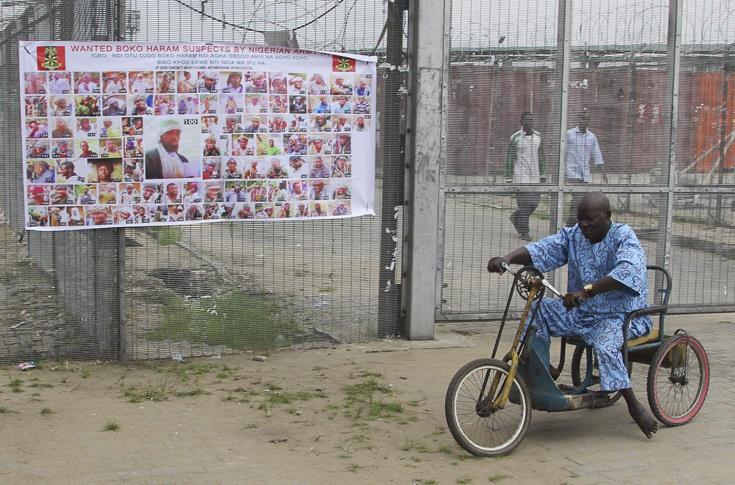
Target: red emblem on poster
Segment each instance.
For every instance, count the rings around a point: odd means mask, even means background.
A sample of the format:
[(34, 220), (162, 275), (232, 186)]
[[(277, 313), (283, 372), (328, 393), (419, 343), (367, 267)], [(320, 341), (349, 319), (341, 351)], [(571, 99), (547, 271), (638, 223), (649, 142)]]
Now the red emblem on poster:
[(61, 71), (65, 70), (65, 48), (62, 46), (39, 46), (37, 49), (37, 67), (39, 71)]
[(332, 55), (332, 66), (333, 72), (355, 72), (356, 68), (356, 60), (344, 57)]

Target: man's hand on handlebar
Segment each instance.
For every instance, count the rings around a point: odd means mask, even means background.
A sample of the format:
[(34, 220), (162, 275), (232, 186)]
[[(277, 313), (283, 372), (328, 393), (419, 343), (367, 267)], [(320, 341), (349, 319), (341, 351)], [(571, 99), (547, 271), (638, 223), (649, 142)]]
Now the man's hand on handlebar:
[(563, 304), (567, 310), (571, 310), (572, 308), (580, 306), (587, 296), (584, 290), (578, 290), (566, 294), (563, 299)]
[(508, 261), (503, 257), (493, 257), (488, 261), (487, 268), (489, 272), (494, 273), (499, 273), (501, 274), (505, 272), (505, 268), (502, 266), (508, 266)]

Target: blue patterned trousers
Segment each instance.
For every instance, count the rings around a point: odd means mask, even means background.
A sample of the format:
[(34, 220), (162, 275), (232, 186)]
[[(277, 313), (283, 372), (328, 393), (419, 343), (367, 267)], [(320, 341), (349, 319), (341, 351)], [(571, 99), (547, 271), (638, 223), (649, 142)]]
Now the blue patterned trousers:
[[(623, 359), (621, 350), (623, 342), (622, 329), (625, 315), (607, 315), (603, 319), (590, 314), (581, 312), (577, 307), (567, 310), (560, 299), (543, 298), (540, 303), (540, 307), (534, 320), (530, 323), (536, 330), (536, 335), (541, 338), (549, 345), (551, 336), (556, 337), (578, 336), (591, 346), (597, 359), (602, 391), (614, 391), (630, 388), (631, 384)], [(631, 325), (628, 332), (628, 339), (636, 338), (649, 332), (651, 327), (644, 325)]]

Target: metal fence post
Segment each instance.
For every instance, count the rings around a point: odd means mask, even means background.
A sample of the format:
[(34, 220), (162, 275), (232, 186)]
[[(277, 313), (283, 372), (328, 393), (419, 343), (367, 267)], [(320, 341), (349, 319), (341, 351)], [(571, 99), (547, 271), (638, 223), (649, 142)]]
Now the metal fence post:
[(436, 284), (437, 278), (439, 199), (441, 195), (440, 180), (440, 168), (447, 144), (442, 143), (446, 106), (451, 4), (450, 0), (431, 0), (423, 2), (411, 2), (409, 12), (409, 49), (410, 77), (409, 118), (406, 143), (409, 162), (408, 198), (406, 224), (408, 238), (407, 245), (408, 251), (404, 258), (408, 267), (406, 284), (407, 332), (409, 339), (433, 339), (436, 306)]
[[(674, 194), (676, 179), (676, 132), (678, 121), (678, 107), (681, 60), (681, 46), (682, 10), (680, 0), (670, 0), (668, 16), (667, 51), (667, 87), (666, 108), (669, 115), (669, 129), (666, 133), (666, 144), (668, 148), (668, 161), (665, 172), (661, 174), (660, 182), (666, 184), (666, 194), (661, 201), (665, 201), (665, 210), (659, 213), (658, 228), (664, 228), (663, 237), (658, 238), (656, 253), (656, 264), (664, 267), (669, 268), (671, 263), (671, 247), (673, 232), (673, 220)], [(657, 280), (656, 287), (660, 286), (661, 282)]]
[(561, 89), (559, 96), (559, 116), (560, 130), (557, 190), (556, 217), (550, 217), (550, 232), (555, 233), (563, 227), (564, 209), (566, 135), (567, 129), (570, 67), (571, 53), (571, 40), (570, 36), (572, 17), (571, 1), (559, 0), (558, 8), (557, 55), (555, 66), (557, 79)]
[(401, 132), (402, 100), (401, 92), (403, 73), (397, 68), (403, 64), (403, 14), (404, 10), (399, 1), (392, 1), (388, 5), (386, 52), (386, 62), (389, 66), (385, 72), (383, 89), (385, 102), (380, 118), (381, 128), (381, 178), (382, 182), (381, 201), (381, 223), (378, 298), (378, 337), (387, 337), (400, 328), (401, 312), (401, 287), (396, 283), (397, 261), (397, 249), (402, 243), (398, 234), (397, 207), (402, 206), (404, 202), (404, 189), (403, 136)]

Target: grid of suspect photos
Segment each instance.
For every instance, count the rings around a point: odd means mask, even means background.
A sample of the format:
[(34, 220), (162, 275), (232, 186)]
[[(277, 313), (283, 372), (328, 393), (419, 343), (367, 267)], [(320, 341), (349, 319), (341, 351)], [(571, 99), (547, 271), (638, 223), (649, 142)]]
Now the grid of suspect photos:
[(285, 219), (351, 216), (353, 135), (371, 130), (372, 78), (371, 74), (179, 70), (174, 71), (34, 72), (24, 74), (24, 156), (28, 227), (121, 226), (216, 220)]

